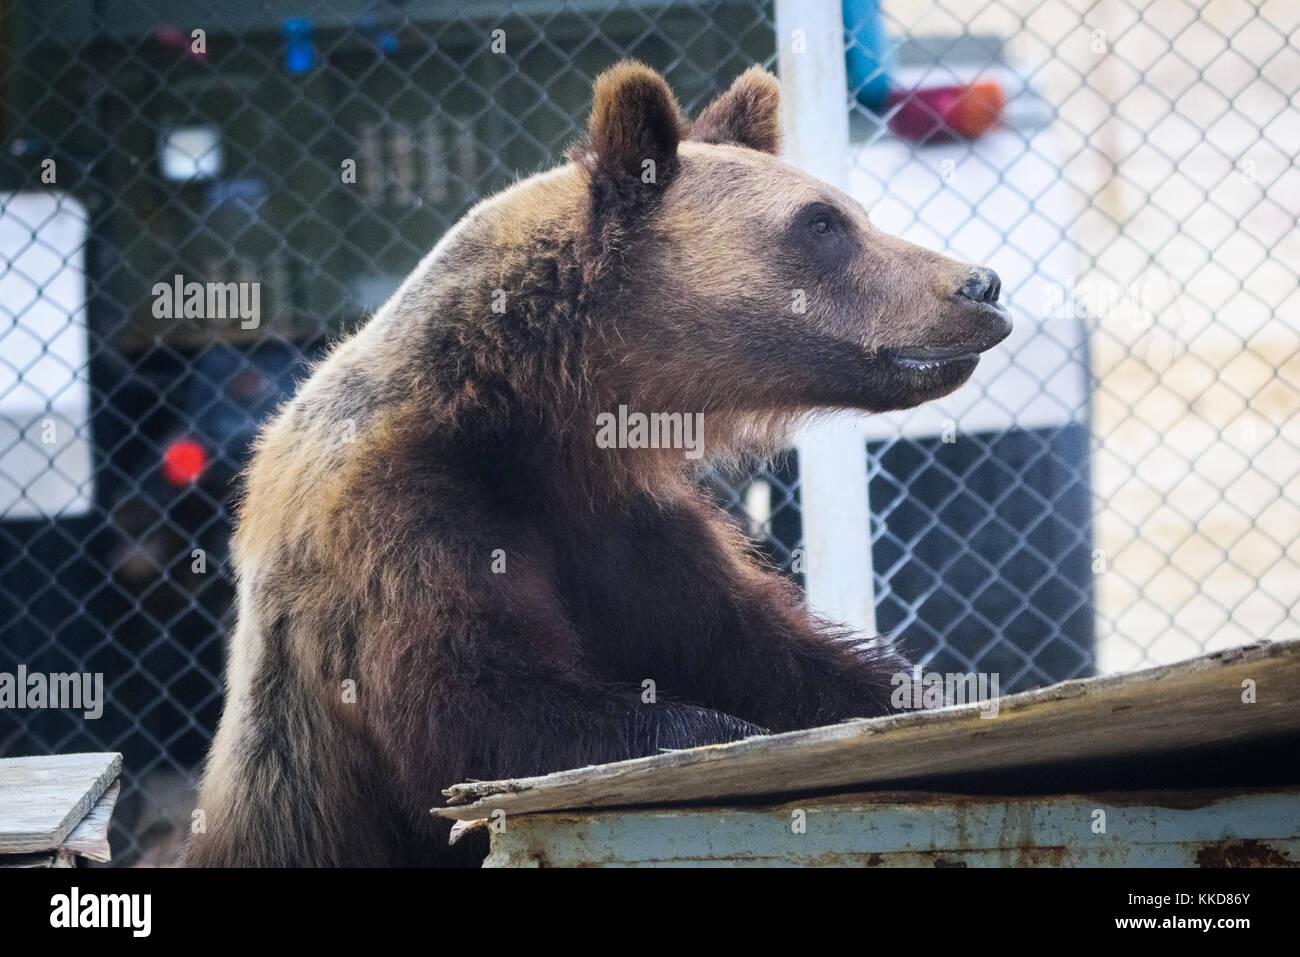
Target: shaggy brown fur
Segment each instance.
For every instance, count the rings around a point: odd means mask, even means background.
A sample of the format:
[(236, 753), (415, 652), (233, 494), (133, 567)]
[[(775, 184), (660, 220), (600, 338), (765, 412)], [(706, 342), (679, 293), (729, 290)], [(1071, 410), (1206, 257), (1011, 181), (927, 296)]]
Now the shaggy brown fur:
[[(853, 643), (808, 615), (792, 585), (758, 565), (740, 534), (694, 485), (681, 449), (598, 449), (596, 415), (618, 408), (704, 414), (707, 459), (733, 456), (794, 417), (820, 407), (901, 408), (952, 391), (1008, 327), (981, 273), (877, 232), (850, 198), (776, 160), (776, 81), (751, 70), (706, 111), (691, 137), (664, 80), (640, 64), (622, 64), (597, 80), (588, 141), (571, 153), (574, 161), (482, 203), (446, 236), (370, 323), (336, 349), (263, 433), (249, 472), (235, 543), (240, 599), (227, 673), (227, 704), (199, 791), (207, 827), (188, 844), (190, 865), (335, 865), (475, 862), (483, 848), (467, 840), (449, 849), (446, 825), (428, 813), (452, 782), (534, 774), (885, 712), (899, 658), (882, 645)], [(656, 682), (658, 701), (642, 701), (643, 680)]]

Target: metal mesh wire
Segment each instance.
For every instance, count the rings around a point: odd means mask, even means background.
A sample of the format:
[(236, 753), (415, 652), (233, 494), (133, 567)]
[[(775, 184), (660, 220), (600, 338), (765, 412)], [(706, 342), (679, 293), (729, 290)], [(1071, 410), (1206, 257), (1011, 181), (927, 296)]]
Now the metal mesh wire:
[[(582, 128), (594, 75), (619, 57), (636, 56), (663, 72), (692, 116), (748, 64), (775, 66), (778, 38), (771, 4), (747, 2), (284, 3), (23, 0), (7, 6), (0, 46), (6, 148), (0, 172), (0, 671), (103, 673), (104, 716), (54, 709), (0, 710), (0, 755), (111, 749), (125, 752), (124, 797), (111, 835), (119, 861), (168, 861), (186, 825), (188, 790), (220, 711), (222, 651), (230, 614), (227, 502), (255, 427), (333, 336), (364, 319), (475, 200), (554, 162)], [(884, 45), (872, 44), (858, 4), (846, 3), (852, 190), (884, 228), (1000, 272), (1018, 331), (954, 402), (866, 424), (877, 624), (938, 670), (999, 671), (1003, 691), (1182, 657), (1227, 644), (1296, 634), (1300, 573), (1300, 320), (1297, 156), (1300, 5), (939, 1), (884, 3)], [(720, 501), (748, 525), (775, 564), (798, 577), (801, 539), (797, 456), (791, 452), (754, 474), (709, 477)], [(996, 78), (1006, 94), (1005, 125), (975, 140), (953, 139), (931, 100), (879, 101), (873, 90), (886, 71), (904, 89)], [(258, 282), (260, 324), (156, 316), (154, 286), (179, 276), (203, 282)], [(898, 136), (904, 110), (923, 128)]]

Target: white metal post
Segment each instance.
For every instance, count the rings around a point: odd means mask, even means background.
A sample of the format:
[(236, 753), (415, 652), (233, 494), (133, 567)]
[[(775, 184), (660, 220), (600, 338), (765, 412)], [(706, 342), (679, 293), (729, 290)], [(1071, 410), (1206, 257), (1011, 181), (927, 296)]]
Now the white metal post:
[[(875, 635), (874, 599), (865, 443), (855, 415), (842, 414), (810, 426), (797, 436), (808, 605), (815, 613), (869, 635)], [(794, 165), (847, 191), (848, 138), (848, 98), (841, 0), (777, 0), (775, 5), (785, 158)]]

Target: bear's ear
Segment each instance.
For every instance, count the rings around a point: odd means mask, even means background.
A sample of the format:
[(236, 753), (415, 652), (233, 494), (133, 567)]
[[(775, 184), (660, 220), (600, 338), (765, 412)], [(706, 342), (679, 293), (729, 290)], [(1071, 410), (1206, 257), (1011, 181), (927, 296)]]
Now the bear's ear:
[(617, 64), (599, 76), (595, 82), (589, 128), (588, 146), (597, 171), (601, 173), (634, 177), (640, 182), (664, 183), (676, 167), (678, 146), (686, 131), (675, 97), (663, 77), (638, 61), (625, 61)]
[(711, 103), (694, 124), (690, 139), (701, 142), (733, 144), (773, 154), (777, 153), (780, 147), (779, 83), (773, 75), (759, 67), (755, 66), (748, 69), (735, 80), (729, 89)]

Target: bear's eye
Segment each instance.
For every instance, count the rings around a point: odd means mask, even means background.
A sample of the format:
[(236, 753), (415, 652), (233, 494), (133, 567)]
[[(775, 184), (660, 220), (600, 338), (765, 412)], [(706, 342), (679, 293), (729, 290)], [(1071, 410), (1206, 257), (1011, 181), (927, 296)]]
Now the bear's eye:
[(843, 231), (843, 220), (839, 211), (829, 204), (822, 202), (814, 202), (807, 205), (803, 210), (800, 218), (805, 227), (819, 236), (829, 236)]
[(792, 248), (807, 262), (811, 262), (821, 269), (835, 270), (844, 268), (857, 249), (856, 234), (851, 220), (839, 209), (829, 203), (818, 201), (809, 203), (802, 207), (790, 222), (786, 232)]

